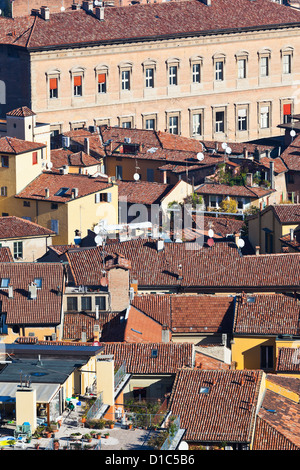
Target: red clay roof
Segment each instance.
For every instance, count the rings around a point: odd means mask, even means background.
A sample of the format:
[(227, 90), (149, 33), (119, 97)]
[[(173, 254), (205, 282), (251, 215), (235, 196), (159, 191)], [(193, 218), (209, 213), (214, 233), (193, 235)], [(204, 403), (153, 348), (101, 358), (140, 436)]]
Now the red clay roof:
[(300, 378), (297, 378), (289, 376), (274, 374), (267, 374), (267, 378), (266, 376), (267, 381), (278, 386), (279, 390), (286, 390), (294, 393), (298, 395), (298, 402), (300, 399)]
[(289, 224), (291, 223), (300, 224), (300, 204), (275, 204), (271, 206), (271, 208), (277, 217), (280, 222), (283, 223)]
[(166, 294), (145, 294), (135, 296), (132, 302), (133, 305), (144, 312), (152, 318), (161, 323), (166, 325), (171, 329), (173, 333), (206, 333), (208, 334), (221, 332), (223, 333), (232, 331), (234, 308), (234, 298), (230, 296), (202, 295), (184, 295), (176, 294), (172, 295)]
[(132, 305), (131, 305), (129, 309), (128, 317), (126, 323), (124, 334), (124, 341), (129, 343), (156, 342), (162, 342), (162, 326), (157, 322), (143, 313)]
[[(236, 219), (228, 217), (218, 216), (209, 216), (205, 215), (203, 218), (203, 224), (204, 234), (208, 236), (209, 229), (212, 229), (214, 233), (214, 238), (223, 238), (229, 235), (236, 233), (240, 233), (244, 225), (244, 221), (241, 219)], [(197, 216), (193, 213), (193, 220), (197, 225)]]
[(203, 195), (213, 195), (232, 196), (249, 197), (247, 198), (255, 199), (263, 197), (273, 192), (273, 189), (267, 190), (257, 187), (244, 186), (240, 186), (236, 185), (232, 186), (224, 184), (212, 183), (204, 183), (196, 188), (196, 193)]
[(53, 167), (57, 169), (62, 167), (65, 165), (69, 166), (84, 167), (94, 166), (99, 164), (98, 160), (82, 151), (76, 152), (74, 153), (69, 150), (65, 149), (51, 149), (51, 162), (53, 163)]
[(140, 181), (117, 181), (118, 186), (118, 190), (119, 200), (124, 200), (126, 197), (127, 203), (132, 204), (144, 204), (148, 205), (153, 204), (158, 204), (162, 199), (174, 186), (174, 185), (165, 184), (156, 182)]
[(12, 154), (20, 154), (40, 149), (46, 147), (46, 145), (45, 144), (26, 141), (14, 137), (10, 137), (6, 136), (0, 138), (0, 152)]
[(253, 446), (252, 450), (257, 450), (255, 451), (264, 450), (282, 450), (280, 451), (300, 450), (300, 446), (296, 445), (288, 438), (279, 431), (275, 427), (259, 416), (257, 416)]
[(299, 171), (300, 167), (300, 135), (297, 135), (294, 139), (292, 143), (287, 147), (281, 155), (281, 157), (286, 166), (289, 170), (295, 171)]
[(11, 112), (6, 113), (6, 115), (10, 116), (23, 117), (27, 117), (36, 115), (32, 110), (25, 106), (23, 106), (10, 111)]
[(279, 373), (290, 373), (290, 374), (294, 373), (299, 374), (300, 372), (300, 357), (299, 348), (282, 347), (278, 349), (276, 365), (276, 372)]
[[(250, 443), (255, 422), (255, 414), (262, 375), (262, 371), (228, 370), (198, 370), (184, 369), (177, 372), (168, 408), (174, 416), (180, 416), (180, 427), (186, 429), (185, 440), (193, 442), (212, 443), (225, 441), (228, 445), (232, 442), (239, 443)], [(208, 393), (201, 392), (208, 387)]]
[(37, 237), (52, 236), (56, 233), (49, 229), (43, 227), (28, 220), (23, 219), (15, 216), (7, 216), (3, 217), (0, 217), (0, 239), (18, 238), (29, 237)]
[[(127, 373), (136, 374), (175, 374), (177, 370), (183, 367), (193, 367), (194, 363), (194, 345), (191, 343), (164, 343), (161, 342), (157, 343), (101, 343), (104, 347), (103, 354), (108, 355), (114, 354), (116, 365), (121, 365), (125, 360)], [(152, 350), (157, 351), (156, 358), (152, 354)]]
[(300, 437), (299, 433), (300, 425), (300, 415), (299, 404), (294, 402), (283, 396), (270, 390), (266, 390), (263, 401), (258, 414), (259, 418), (269, 425), (275, 432), (273, 439), (266, 441), (266, 435), (272, 434), (269, 429), (262, 429), (262, 424), (259, 424), (255, 439), (254, 450), (268, 450), (272, 448), (272, 450), (279, 450), (281, 446), (288, 447), (284, 450), (300, 450)]
[(0, 250), (0, 263), (5, 262), (13, 262), (14, 260), (12, 256), (12, 254), (9, 247), (1, 247)]
[[(61, 293), (63, 291), (64, 269), (60, 263), (0, 263), (0, 278), (10, 279), (9, 283), (13, 286), (13, 298), (8, 298), (8, 290), (0, 288), (0, 296), (2, 304), (2, 313), (6, 312), (6, 323), (9, 325), (36, 325), (59, 324), (61, 321), (61, 315), (62, 295), (58, 295), (58, 287)], [(42, 287), (37, 290), (37, 299), (29, 299), (29, 285), (36, 278), (42, 278)]]
[(94, 327), (95, 325), (99, 325), (100, 329), (100, 338), (102, 330), (107, 336), (111, 329), (110, 324), (114, 318), (118, 318), (118, 313), (114, 312), (99, 312), (99, 317), (97, 320), (94, 313), (75, 313), (64, 313), (63, 336), (63, 340), (70, 341), (80, 341), (82, 337), (82, 332), (85, 332), (86, 334), (87, 341), (93, 341), (95, 336)]
[(300, 335), (300, 306), (299, 301), (293, 297), (281, 294), (270, 294), (252, 295), (245, 296), (243, 295), (237, 299), (234, 327), (234, 334), (280, 335), (284, 334), (293, 335)]
[[(43, 200), (57, 202), (65, 203), (72, 200), (72, 188), (78, 188), (78, 198), (101, 191), (112, 186), (107, 179), (99, 177), (93, 178), (86, 175), (74, 174), (60, 174), (53, 172), (45, 172), (37, 177), (15, 196), (19, 198)], [(62, 188), (68, 188), (67, 192), (62, 196), (55, 194)], [(49, 198), (45, 197), (46, 193), (44, 189), (49, 188)]]
[(129, 7), (106, 8), (104, 21), (100, 21), (93, 15), (81, 10), (50, 14), (50, 20), (46, 21), (39, 17), (1, 18), (0, 42), (34, 49), (91, 43), (124, 42), (145, 38), (154, 39), (182, 37), (221, 31), (253, 30), (279, 25), (300, 23), (300, 16), (298, 11), (266, 0), (257, 0), (253, 3), (246, 0), (212, 0), (212, 4), (208, 7), (201, 2), (192, 0), (188, 2), (163, 3), (152, 5), (137, 5)]

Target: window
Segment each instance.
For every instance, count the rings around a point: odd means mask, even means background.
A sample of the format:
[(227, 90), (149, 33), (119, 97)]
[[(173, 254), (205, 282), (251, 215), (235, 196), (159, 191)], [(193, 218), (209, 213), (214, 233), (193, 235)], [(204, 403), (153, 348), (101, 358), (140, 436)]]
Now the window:
[(274, 243), (274, 237), (272, 232), (265, 232), (265, 252), (269, 254), (273, 253), (274, 251), (273, 241)]
[(262, 56), (260, 59), (260, 75), (261, 77), (265, 77), (269, 76), (269, 57), (265, 56)]
[(171, 65), (169, 68), (169, 85), (172, 86), (176, 86), (178, 83), (178, 66), (176, 65)]
[(201, 71), (201, 67), (200, 63), (194, 63), (192, 66), (192, 82), (195, 84), (200, 83), (201, 79), (201, 75), (200, 74)]
[(30, 207), (30, 201), (23, 201), (23, 206), (26, 207)]
[(262, 129), (271, 127), (270, 126), (270, 110), (269, 106), (264, 106), (260, 108), (260, 126)]
[(118, 180), (122, 180), (123, 169), (121, 165), (117, 165), (116, 168), (116, 179)]
[(106, 310), (106, 297), (104, 296), (96, 296), (95, 299), (95, 303), (96, 307), (98, 304), (99, 310)]
[(201, 114), (193, 114), (192, 117), (192, 135), (197, 136), (202, 134), (201, 117), (202, 118)]
[(130, 121), (123, 121), (122, 124), (122, 128), (131, 128), (132, 126), (132, 122)]
[(272, 369), (273, 367), (273, 346), (261, 346), (260, 349), (261, 356), (260, 359), (260, 367), (263, 369)]
[(51, 219), (51, 230), (55, 232), (58, 236), (59, 232), (59, 221), (55, 219)]
[(224, 111), (217, 111), (215, 114), (215, 132), (218, 133), (224, 133), (225, 125), (225, 115)]
[(1, 189), (1, 196), (6, 197), (7, 195), (7, 188), (6, 186), (2, 186)]
[(223, 81), (224, 79), (224, 62), (222, 61), (216, 61), (215, 64), (215, 80), (218, 81)]
[(92, 298), (89, 296), (83, 296), (81, 299), (81, 310), (85, 311), (87, 310), (91, 310), (92, 304)]
[(56, 78), (50, 78), (49, 81), (49, 98), (52, 99), (58, 98), (58, 79)]
[(107, 74), (105, 73), (98, 73), (98, 93), (103, 94), (107, 92)]
[(73, 79), (74, 92), (74, 96), (77, 97), (82, 96), (82, 76), (80, 75), (75, 75)]
[(7, 288), (9, 287), (10, 279), (11, 278), (2, 278), (1, 281), (1, 288)]
[(152, 169), (147, 169), (147, 181), (150, 182), (154, 182), (154, 170)]
[(154, 130), (155, 128), (155, 120), (154, 118), (150, 118), (145, 120), (145, 128), (148, 130)]
[(245, 79), (246, 77), (246, 59), (238, 59), (238, 79)]
[(179, 134), (179, 120), (178, 116), (169, 116), (169, 132), (172, 134)]
[(63, 187), (59, 189), (55, 194), (55, 196), (63, 196), (68, 192), (69, 188), (65, 187)]
[(19, 241), (20, 242), (14, 242), (13, 245), (13, 255), (14, 259), (18, 259), (23, 258), (23, 242)]
[(248, 126), (247, 125), (247, 110), (245, 109), (238, 109), (238, 131), (246, 131)]
[(145, 73), (145, 84), (146, 88), (154, 88), (154, 68), (150, 67), (152, 68), (146, 68)]
[(121, 87), (122, 91), (126, 91), (130, 90), (130, 71), (128, 70), (122, 70), (121, 73)]
[(215, 208), (219, 208), (219, 200), (218, 196), (214, 195), (210, 195), (212, 196), (209, 196), (209, 206)]
[(78, 298), (76, 297), (69, 297), (68, 295), (67, 300), (67, 311), (77, 311), (78, 309)]
[(56, 203), (51, 203), (51, 209), (54, 210), (58, 209), (58, 204)]
[(291, 62), (292, 57), (291, 54), (284, 54), (282, 58), (283, 74), (291, 74), (291, 68), (292, 60)]
[(8, 168), (9, 166), (9, 157), (4, 155), (2, 155), (1, 158), (1, 166), (5, 168)]
[(34, 165), (38, 163), (38, 154), (37, 152), (33, 152), (32, 157), (32, 165)]

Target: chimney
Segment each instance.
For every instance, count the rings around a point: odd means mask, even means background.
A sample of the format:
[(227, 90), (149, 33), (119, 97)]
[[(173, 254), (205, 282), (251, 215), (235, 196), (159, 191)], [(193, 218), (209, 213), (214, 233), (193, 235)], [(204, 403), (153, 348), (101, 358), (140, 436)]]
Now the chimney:
[(50, 193), (49, 188), (45, 188), (45, 198), (49, 198)]
[(89, 140), (89, 138), (85, 138), (84, 141), (84, 152), (89, 155), (90, 151)]
[(260, 253), (260, 246), (256, 246), (255, 249), (255, 253), (257, 257)]
[(211, 6), (211, 0), (201, 0), (202, 3), (208, 6)]
[(274, 171), (274, 162), (272, 161), (270, 161), (270, 177), (271, 189), (275, 189)]
[(104, 7), (96, 7), (95, 11), (96, 17), (98, 20), (103, 21), (104, 19)]
[(99, 318), (99, 305), (96, 305), (95, 308), (95, 317), (97, 321)]
[(87, 338), (86, 331), (82, 331), (81, 334), (81, 342), (87, 342)]
[(243, 150), (244, 158), (248, 158), (248, 150), (246, 146), (243, 148)]
[(41, 14), (42, 18), (46, 21), (50, 19), (50, 9), (46, 6), (42, 6), (41, 9)]
[(294, 230), (292, 227), (290, 230), (290, 241), (293, 241), (294, 239)]
[(32, 282), (29, 286), (29, 298), (32, 299), (36, 299), (37, 297), (37, 286), (33, 283)]
[(239, 237), (240, 236), (239, 232), (235, 232), (234, 235), (235, 243), (238, 247), (238, 243)]
[(165, 170), (163, 170), (163, 184), (167, 184), (167, 171)]
[(72, 199), (73, 199), (77, 197), (78, 197), (78, 188), (72, 188), (71, 193), (72, 197), (71, 195)]
[(82, 6), (82, 7), (86, 12), (93, 11), (93, 2), (87, 0), (83, 1)]
[(99, 341), (100, 337), (100, 326), (99, 324), (95, 324), (93, 329), (94, 335), (94, 341)]
[(164, 343), (168, 343), (170, 339), (170, 336), (168, 327), (165, 325), (163, 325), (162, 330), (162, 342)]
[(160, 239), (158, 240), (157, 241), (157, 251), (160, 252), (164, 250), (164, 240)]
[(14, 286), (10, 285), (8, 287), (8, 298), (13, 298), (13, 287)]
[(79, 3), (77, 3), (74, 1), (72, 5), (72, 10), (79, 10), (80, 8), (80, 7)]

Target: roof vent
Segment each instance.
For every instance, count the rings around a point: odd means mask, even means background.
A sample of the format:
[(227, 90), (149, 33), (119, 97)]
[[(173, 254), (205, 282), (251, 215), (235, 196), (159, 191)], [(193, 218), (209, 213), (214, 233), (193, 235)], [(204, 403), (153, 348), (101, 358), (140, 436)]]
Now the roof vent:
[(42, 18), (46, 21), (50, 19), (50, 9), (46, 6), (42, 6), (41, 9), (41, 14)]
[(37, 286), (33, 283), (32, 282), (29, 286), (29, 298), (32, 299), (36, 299), (37, 297)]
[(91, 11), (93, 11), (93, 2), (86, 0), (88, 1), (83, 1), (82, 6), (83, 9), (88, 12)]
[(104, 7), (99, 7), (99, 6), (95, 8), (95, 14), (97, 19), (101, 21), (105, 20), (104, 19)]
[(10, 285), (8, 287), (8, 298), (13, 298), (13, 287), (14, 286)]

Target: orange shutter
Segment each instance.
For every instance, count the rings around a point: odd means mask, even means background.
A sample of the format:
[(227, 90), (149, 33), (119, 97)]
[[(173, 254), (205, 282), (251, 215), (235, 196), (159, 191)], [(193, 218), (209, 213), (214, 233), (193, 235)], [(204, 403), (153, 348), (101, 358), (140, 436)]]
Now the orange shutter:
[(104, 73), (100, 74), (98, 74), (98, 83), (101, 84), (106, 82), (106, 74)]
[(292, 114), (291, 109), (291, 104), (284, 104), (283, 107), (283, 114), (286, 115), (290, 115)]
[(75, 76), (74, 79), (74, 86), (81, 86), (82, 82), (82, 77), (80, 76)]
[(50, 90), (52, 90), (57, 89), (57, 78), (50, 78)]

